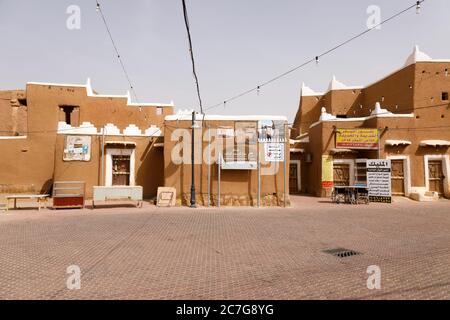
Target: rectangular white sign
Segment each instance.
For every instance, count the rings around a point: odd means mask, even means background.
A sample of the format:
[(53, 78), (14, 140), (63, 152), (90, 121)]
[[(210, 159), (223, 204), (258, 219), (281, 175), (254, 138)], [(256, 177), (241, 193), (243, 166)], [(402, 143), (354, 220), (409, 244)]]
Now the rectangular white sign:
[(367, 162), (367, 184), (369, 191), (369, 197), (371, 201), (378, 202), (391, 202), (391, 161), (388, 159), (368, 159)]
[(91, 137), (87, 136), (67, 135), (66, 138), (64, 151), (63, 158), (64, 161), (90, 161), (91, 155)]
[(270, 162), (280, 162), (284, 161), (284, 143), (265, 143), (264, 146), (265, 157), (265, 161)]

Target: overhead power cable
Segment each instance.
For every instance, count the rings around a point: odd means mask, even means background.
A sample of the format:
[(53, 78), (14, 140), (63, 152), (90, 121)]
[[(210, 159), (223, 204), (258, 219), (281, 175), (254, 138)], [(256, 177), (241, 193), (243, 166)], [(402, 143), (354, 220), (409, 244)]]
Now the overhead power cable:
[(189, 45), (189, 49), (192, 66), (192, 70), (195, 81), (198, 99), (199, 101), (200, 112), (203, 114), (203, 109), (198, 78), (196, 71), (195, 62), (191, 37), (190, 28), (187, 10), (185, 0), (182, 0), (183, 12), (185, 25), (187, 33)]
[(205, 111), (224, 105), (228, 102), (235, 100), (241, 97), (256, 91), (258, 92), (262, 87), (267, 85), (284, 77), (299, 69), (304, 67), (314, 62), (318, 63), (320, 58), (330, 54), (336, 50), (361, 37), (380, 26), (387, 23), (412, 9), (416, 9), (418, 13), (421, 5), (425, 0), (418, 1), (414, 1), (414, 4), (409, 6), (406, 8), (383, 20), (379, 23), (364, 31), (359, 33), (327, 50), (304, 62), (299, 65), (294, 67), (289, 70), (278, 75), (252, 88), (242, 92), (236, 95), (226, 99), (219, 103), (206, 107)]
[(113, 47), (116, 55), (119, 61), (120, 65), (128, 83), (131, 92), (137, 103), (138, 102), (139, 104), (139, 100), (135, 90), (128, 72), (127, 71), (121, 55), (120, 54), (117, 46), (114, 40), (108, 24), (106, 19), (99, 2), (96, 0), (96, 9), (99, 13), (101, 17)]

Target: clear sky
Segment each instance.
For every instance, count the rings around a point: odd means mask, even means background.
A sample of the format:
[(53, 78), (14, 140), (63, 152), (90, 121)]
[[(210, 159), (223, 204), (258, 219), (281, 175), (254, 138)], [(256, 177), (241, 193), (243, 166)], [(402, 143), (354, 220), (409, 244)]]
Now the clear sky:
[[(187, 0), (193, 43), (204, 106), (215, 104), (244, 90), (249, 89), (309, 59), (366, 28), (368, 5), (379, 5), (382, 19), (416, 2), (409, 0), (314, 0)], [(89, 76), (96, 91), (105, 94), (124, 94), (128, 87), (99, 14), (95, 9), (95, 0), (0, 0), (0, 33), (2, 40), (0, 55), (0, 89), (21, 89), (29, 81), (84, 83)], [(259, 96), (255, 93), (210, 111), (216, 114), (284, 114), (292, 121), (297, 110), (301, 83), (305, 83), (317, 91), (326, 90), (333, 73), (340, 82), (350, 85), (366, 85), (401, 67), (415, 44), (432, 57), (446, 59), (450, 58), (450, 0), (426, 0), (419, 15), (412, 11), (357, 40), (321, 60), (319, 66), (312, 64), (262, 89)], [(177, 108), (198, 108), (182, 12), (181, 0), (99, 0), (113, 35), (141, 102), (174, 102)], [(69, 30), (65, 24), (69, 16), (66, 12), (68, 5), (78, 5), (81, 10), (81, 29)]]

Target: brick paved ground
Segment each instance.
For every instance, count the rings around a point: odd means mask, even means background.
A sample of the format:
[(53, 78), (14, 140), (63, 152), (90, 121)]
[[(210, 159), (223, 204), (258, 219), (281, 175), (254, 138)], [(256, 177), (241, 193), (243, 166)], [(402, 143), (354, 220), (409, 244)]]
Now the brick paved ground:
[[(330, 204), (327, 199), (296, 197), (292, 200), (295, 207), (287, 209), (224, 208), (218, 209), (156, 208), (147, 204), (142, 209), (130, 208), (108, 208), (92, 210), (44, 210), (40, 212), (27, 210), (10, 211), (7, 215), (0, 211), (0, 299), (7, 299), (204, 299), (396, 299), (450, 299), (450, 201), (443, 200), (435, 203), (417, 203), (400, 197), (394, 204), (375, 204), (354, 206)], [(67, 290), (66, 285), (66, 267), (73, 264), (79, 265), (82, 272), (81, 290)], [(373, 264), (378, 265), (382, 272), (382, 290), (368, 290), (366, 268)], [(339, 258), (326, 254), (321, 250), (342, 247), (359, 251), (363, 255)]]

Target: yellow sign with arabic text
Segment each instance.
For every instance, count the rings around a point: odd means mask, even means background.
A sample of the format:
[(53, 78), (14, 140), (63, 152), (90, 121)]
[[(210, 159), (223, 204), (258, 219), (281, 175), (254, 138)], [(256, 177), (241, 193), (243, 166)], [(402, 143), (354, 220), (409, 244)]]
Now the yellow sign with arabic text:
[(322, 187), (326, 188), (327, 187), (332, 187), (333, 185), (333, 156), (327, 155), (323, 155), (322, 158)]
[(352, 129), (336, 129), (336, 148), (359, 149), (378, 149), (378, 130), (370, 128), (358, 129)]

